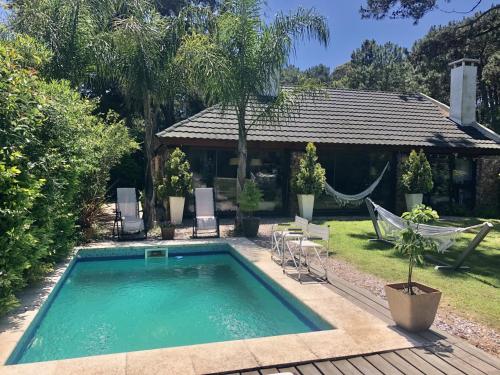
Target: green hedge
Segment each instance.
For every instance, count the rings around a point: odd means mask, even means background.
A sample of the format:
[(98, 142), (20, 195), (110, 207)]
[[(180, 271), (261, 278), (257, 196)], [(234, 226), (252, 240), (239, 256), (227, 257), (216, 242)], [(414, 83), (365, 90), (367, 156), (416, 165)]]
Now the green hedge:
[(18, 303), (14, 293), (50, 270), (55, 262), (67, 256), (79, 237), (81, 226), (92, 225), (92, 218), (104, 196), (110, 168), (119, 162), (120, 158), (138, 146), (130, 139), (126, 126), (111, 114), (105, 117), (94, 115), (97, 103), (83, 98), (64, 81), (45, 81), (38, 73), (48, 56), (46, 50), (32, 39), (21, 35), (7, 40), (0, 41), (0, 254), (0, 316)]

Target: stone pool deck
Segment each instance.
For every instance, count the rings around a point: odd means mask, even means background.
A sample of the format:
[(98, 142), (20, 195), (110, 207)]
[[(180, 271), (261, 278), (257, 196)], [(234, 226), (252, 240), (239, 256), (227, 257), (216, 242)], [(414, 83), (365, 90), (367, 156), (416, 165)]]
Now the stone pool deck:
[[(137, 374), (163, 373), (168, 374), (200, 374), (237, 371), (241, 369), (256, 369), (291, 363), (306, 363), (328, 359), (349, 357), (426, 346), (426, 338), (410, 335), (397, 329), (389, 322), (369, 312), (328, 285), (314, 283), (302, 284), (283, 274), (281, 268), (272, 261), (267, 250), (244, 238), (230, 238), (217, 240), (155, 241), (120, 243), (112, 242), (95, 244), (88, 247), (135, 247), (227, 242), (244, 257), (269, 277), (335, 327), (334, 330), (205, 344), (80, 358), (0, 367), (0, 374)], [(65, 267), (60, 268), (46, 286), (23, 299), (23, 305), (31, 306), (26, 312), (12, 316), (0, 322), (0, 363), (4, 363), (37, 312), (42, 302), (49, 294)], [(30, 305), (30, 298), (36, 300), (35, 304)]]

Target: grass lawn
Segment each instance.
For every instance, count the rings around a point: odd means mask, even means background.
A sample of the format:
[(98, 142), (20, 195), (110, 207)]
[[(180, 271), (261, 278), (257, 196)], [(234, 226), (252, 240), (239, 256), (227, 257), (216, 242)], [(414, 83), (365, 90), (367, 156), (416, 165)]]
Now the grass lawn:
[[(495, 226), (479, 246), (469, 256), (464, 264), (471, 267), (469, 272), (435, 271), (432, 264), (427, 264), (414, 270), (414, 280), (438, 289), (442, 291), (443, 295), (440, 307), (452, 308), (463, 315), (485, 324), (500, 331), (500, 220), (489, 220)], [(361, 219), (357, 220), (335, 220), (327, 221), (331, 229), (331, 245), (334, 255), (355, 265), (362, 271), (375, 275), (389, 282), (401, 282), (406, 281), (407, 273), (407, 261), (394, 251), (391, 245), (368, 240), (375, 237), (373, 226), (370, 220)], [(464, 234), (453, 248), (446, 254), (437, 254), (442, 259), (453, 261), (463, 251), (474, 234)], [(457, 221), (447, 221), (443, 224), (458, 226), (467, 226), (480, 223), (482, 219), (462, 219)]]

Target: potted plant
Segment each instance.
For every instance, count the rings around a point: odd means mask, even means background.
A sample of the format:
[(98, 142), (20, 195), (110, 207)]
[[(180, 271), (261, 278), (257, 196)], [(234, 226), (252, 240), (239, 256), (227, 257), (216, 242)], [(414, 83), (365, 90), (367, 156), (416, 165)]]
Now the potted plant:
[(165, 221), (163, 221), (159, 223), (159, 224), (161, 231), (161, 236), (162, 240), (173, 240), (175, 235), (175, 224), (174, 226), (171, 222)]
[(312, 221), (315, 196), (323, 192), (326, 181), (325, 173), (325, 169), (317, 162), (318, 158), (316, 152), (316, 146), (312, 143), (308, 143), (306, 147), (306, 152), (299, 162), (299, 169), (292, 181), (292, 186), (297, 194), (299, 207), (300, 216)]
[(423, 237), (418, 231), (419, 225), (438, 218), (437, 212), (423, 205), (419, 205), (411, 211), (404, 213), (402, 217), (407, 221), (407, 226), (401, 233), (396, 243), (395, 249), (403, 255), (408, 257), (408, 277), (406, 283), (389, 284), (385, 286), (385, 291), (388, 301), (392, 317), (396, 324), (412, 332), (422, 331), (428, 329), (433, 323), (441, 297), (441, 292), (437, 290), (413, 281), (412, 279), (414, 266), (423, 263), (423, 255), (425, 251), (433, 250), (437, 250), (437, 246), (435, 242), (428, 238)]
[(254, 181), (247, 181), (241, 193), (238, 201), (240, 209), (243, 214), (242, 221), (242, 228), (243, 234), (247, 237), (256, 237), (259, 229), (260, 221), (258, 217), (253, 216), (254, 212), (258, 209), (259, 205), (262, 200), (262, 193)]
[(164, 176), (156, 188), (159, 199), (162, 199), (166, 204), (166, 197), (168, 197), (168, 210), (170, 213), (170, 221), (172, 225), (182, 224), (185, 199), (186, 195), (192, 191), (192, 174), (190, 171), (190, 164), (186, 159), (186, 155), (177, 147), (169, 156), (169, 157), (165, 164), (164, 172)]
[(402, 177), (401, 184), (405, 194), (405, 198), (408, 211), (411, 211), (416, 205), (422, 204), (423, 198), (423, 194), (431, 191), (433, 187), (432, 170), (423, 150), (421, 149), (418, 154), (415, 150), (412, 150), (408, 158), (404, 162), (402, 166)]

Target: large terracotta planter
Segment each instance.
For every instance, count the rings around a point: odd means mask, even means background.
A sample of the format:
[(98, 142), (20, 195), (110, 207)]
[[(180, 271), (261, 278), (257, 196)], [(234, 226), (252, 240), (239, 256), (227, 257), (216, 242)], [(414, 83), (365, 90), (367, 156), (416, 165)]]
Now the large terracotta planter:
[(182, 223), (185, 199), (184, 197), (175, 197), (171, 196), (170, 195), (169, 200), (170, 220), (172, 224), (177, 225)]
[(405, 194), (405, 198), (406, 202), (407, 210), (410, 211), (416, 206), (422, 204), (423, 200), (423, 194), (419, 193), (412, 193), (410, 194)]
[(313, 214), (314, 202), (314, 198), (315, 198), (313, 194), (297, 194), (299, 209), (299, 215), (304, 218), (308, 220), (312, 220)]
[(397, 325), (411, 332), (417, 332), (427, 330), (432, 324), (435, 318), (440, 300), (441, 296), (441, 292), (437, 290), (418, 283), (412, 283), (425, 293), (422, 294), (410, 295), (404, 292), (408, 283), (397, 283), (395, 284), (389, 284), (385, 286), (385, 292), (387, 297), (392, 318)]

